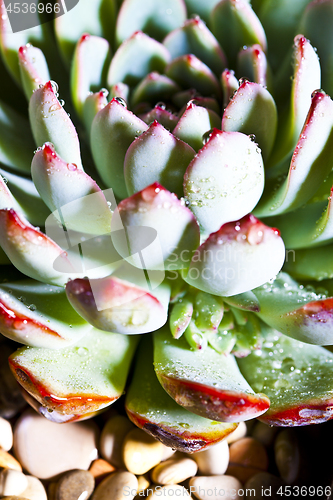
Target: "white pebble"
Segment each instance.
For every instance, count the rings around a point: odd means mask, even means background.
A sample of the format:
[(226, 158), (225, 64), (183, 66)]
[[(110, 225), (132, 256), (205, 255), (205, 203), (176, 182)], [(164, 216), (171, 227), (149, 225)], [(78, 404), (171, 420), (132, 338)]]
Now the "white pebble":
[(151, 475), (153, 482), (158, 484), (165, 485), (181, 483), (190, 477), (193, 477), (197, 472), (198, 467), (195, 461), (189, 458), (184, 458), (180, 459), (170, 459), (166, 461), (161, 463), (154, 468)]
[(245, 422), (243, 421), (241, 422), (240, 422), (235, 430), (226, 437), (226, 441), (230, 444), (246, 436), (247, 432), (247, 427)]
[(47, 500), (47, 495), (45, 489), (43, 485), (39, 479), (33, 476), (26, 476), (28, 482), (28, 486), (27, 487), (22, 493), (22, 497), (28, 500)]
[(92, 500), (125, 500), (132, 500), (136, 494), (138, 490), (138, 481), (135, 475), (131, 473), (126, 471), (118, 472), (112, 474), (102, 481), (97, 487), (93, 495)]
[(19, 495), (28, 487), (28, 482), (26, 477), (23, 473), (16, 470), (10, 469), (3, 469), (0, 473), (0, 495), (4, 496), (15, 495)]
[(189, 500), (191, 499), (190, 495), (185, 487), (176, 484), (174, 485), (167, 485), (162, 487), (158, 486), (154, 488), (150, 488), (147, 490), (149, 493), (146, 500), (161, 500), (161, 498), (164, 500), (173, 500), (177, 499)]
[(203, 451), (194, 453), (192, 456), (196, 462), (199, 470), (202, 475), (212, 476), (213, 475), (219, 475), (224, 474), (227, 469), (229, 461), (229, 449), (228, 442), (225, 440), (209, 447)]
[(135, 427), (133, 425), (127, 417), (120, 415), (113, 415), (106, 423), (101, 434), (99, 449), (102, 457), (116, 467), (124, 467), (124, 464), (122, 456), (122, 447), (125, 436)]
[(13, 434), (11, 424), (5, 419), (1, 417), (0, 418), (0, 446), (3, 450), (8, 451), (12, 448), (13, 442)]
[(192, 494), (200, 500), (237, 500), (244, 499), (242, 484), (237, 478), (227, 475), (221, 475), (217, 476), (196, 476), (189, 481), (190, 490), (190, 494)]

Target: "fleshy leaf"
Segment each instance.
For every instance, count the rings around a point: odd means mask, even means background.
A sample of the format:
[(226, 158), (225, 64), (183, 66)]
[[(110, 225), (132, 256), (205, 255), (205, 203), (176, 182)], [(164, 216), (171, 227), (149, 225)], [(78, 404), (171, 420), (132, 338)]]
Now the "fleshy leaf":
[(169, 318), (169, 325), (172, 336), (176, 339), (181, 337), (188, 326), (192, 318), (193, 312), (193, 304), (188, 298), (184, 298), (173, 305)]
[(248, 291), (243, 293), (232, 296), (227, 297), (223, 298), (226, 303), (238, 309), (246, 310), (248, 311), (259, 312), (260, 308), (259, 301), (255, 295), (252, 291)]
[(89, 332), (91, 326), (82, 319), (73, 309), (68, 302), (65, 291), (61, 288), (44, 284), (31, 280), (3, 283), (0, 288), (0, 328), (2, 335), (20, 343), (36, 347), (44, 347), (48, 349), (61, 349), (76, 342)]
[(260, 420), (270, 425), (285, 426), (299, 426), (325, 422), (333, 417), (332, 411), (333, 367), (333, 354), (321, 347), (310, 345), (282, 336), (277, 333), (269, 344), (263, 347), (260, 352), (254, 352), (247, 357), (239, 360), (239, 365), (244, 376), (255, 390), (264, 391), (271, 400), (271, 405), (266, 414), (261, 416)]
[[(94, 180), (72, 163), (66, 163), (56, 152), (52, 144), (46, 143), (41, 150), (36, 152), (32, 162), (32, 177), (37, 188), (42, 198), (51, 211), (59, 211), (62, 216), (62, 224), (71, 229), (91, 234), (103, 235), (110, 231), (111, 217), (111, 212), (103, 193)], [(88, 195), (95, 195), (91, 202)], [(66, 177), (66, 183), (63, 182)]]
[(201, 19), (207, 23), (209, 22), (209, 18), (211, 10), (218, 4), (220, 0), (207, 0), (203, 3), (202, 0), (185, 0), (186, 8), (187, 6), (188, 17), (195, 16), (199, 15)]
[(272, 87), (272, 77), (265, 53), (259, 44), (254, 45), (249, 47), (245, 47), (239, 52), (237, 60), (237, 70), (238, 74), (246, 78), (252, 82), (255, 82), (267, 88), (271, 93)]
[(226, 59), (223, 51), (213, 34), (209, 30), (206, 25), (199, 17), (195, 17), (186, 21), (183, 26), (173, 31), (164, 39), (163, 43), (169, 51), (173, 59), (188, 54), (193, 54), (204, 63), (219, 77), (226, 66)]
[(258, 18), (252, 9), (250, 3), (246, 0), (221, 0), (211, 12), (209, 24), (211, 30), (225, 51), (229, 63), (231, 67), (235, 67), (236, 59), (239, 49), (245, 45), (259, 44), (266, 52), (266, 36), (263, 28)]
[(44, 54), (40, 49), (29, 44), (26, 45), (19, 48), (18, 54), (18, 58), (22, 83), (26, 97), (29, 101), (33, 92), (41, 85), (45, 85), (50, 79), (49, 69)]
[(125, 277), (118, 271), (111, 276), (97, 280), (77, 279), (67, 283), (66, 288), (68, 299), (76, 311), (91, 324), (97, 328), (107, 331), (113, 331), (126, 334), (137, 334), (153, 331), (162, 326), (167, 321), (167, 309), (170, 292), (167, 285), (154, 285), (154, 276), (152, 272), (148, 272), (149, 282), (144, 272), (127, 264)]
[(270, 326), (284, 334), (303, 342), (319, 345), (333, 345), (333, 332), (332, 328), (333, 320), (333, 299), (316, 292), (311, 286), (309, 291), (304, 285), (300, 285), (289, 277), (286, 273), (281, 273), (272, 283), (268, 283), (254, 290), (253, 290), (260, 303), (260, 311), (257, 315)]
[(136, 87), (133, 91), (131, 101), (133, 106), (134, 106), (143, 102), (148, 102), (153, 105), (164, 100), (169, 100), (171, 96), (180, 90), (180, 87), (172, 80), (164, 75), (160, 75), (157, 71), (149, 73)]
[(155, 107), (151, 110), (146, 113), (140, 115), (140, 117), (147, 125), (151, 125), (155, 120), (161, 124), (165, 128), (168, 130), (173, 130), (177, 123), (178, 123), (179, 117), (178, 115), (174, 114), (166, 109), (163, 103), (155, 105)]
[(165, 74), (170, 78), (175, 81), (181, 86), (186, 88), (193, 87), (201, 94), (209, 96), (212, 95), (219, 98), (221, 93), (218, 80), (210, 68), (194, 55), (192, 53), (187, 55), (176, 57), (170, 64), (168, 64), (165, 70)]
[(228, 424), (211, 421), (186, 410), (175, 402), (163, 389), (158, 381), (153, 368), (153, 358), (150, 340), (145, 338), (140, 346), (134, 375), (126, 396), (125, 406), (128, 417), (138, 426), (166, 445), (180, 451), (189, 453), (202, 450), (224, 438), (236, 428), (238, 424), (232, 423)]
[(239, 88), (239, 82), (237, 78), (236, 78), (233, 70), (225, 69), (227, 70), (224, 70), (221, 76), (221, 83), (223, 91), (223, 107), (226, 108), (235, 91)]
[(316, 280), (320, 281), (329, 278), (333, 278), (333, 264), (332, 257), (333, 247), (332, 243), (318, 248), (307, 248), (296, 250), (291, 249), (286, 252), (288, 258), (285, 263), (284, 270), (297, 279)]
[[(119, 203), (113, 214), (111, 228), (111, 236), (116, 249), (122, 257), (136, 267), (143, 269), (179, 269), (188, 266), (188, 260), (183, 257), (191, 257), (200, 242), (200, 236), (199, 227), (191, 211), (173, 194), (168, 191), (157, 182)], [(147, 149), (151, 151), (152, 147)]]
[(107, 106), (97, 113), (91, 127), (91, 146), (92, 152), (97, 169), (102, 179), (107, 186), (112, 188), (117, 196), (124, 198), (128, 196), (124, 177), (123, 168), (125, 155), (128, 148), (134, 139), (140, 134), (149, 128), (148, 126), (114, 98)]
[(83, 106), (86, 99), (90, 92), (95, 92), (101, 88), (106, 78), (107, 65), (109, 64), (110, 54), (110, 49), (108, 41), (100, 37), (83, 34), (79, 40), (76, 46), (71, 67), (71, 94), (72, 100), (78, 114), (82, 119), (83, 111)]
[(65, 421), (74, 421), (84, 416), (88, 416), (92, 413), (108, 406), (120, 397), (123, 393), (130, 365), (137, 343), (137, 339), (133, 337), (104, 332), (90, 328), (89, 333), (73, 346), (55, 351), (43, 348), (21, 348), (10, 357), (10, 366), (17, 380), (29, 394), (33, 396), (44, 408), (39, 411), (52, 421), (52, 411), (56, 412), (58, 418), (62, 416)]
[(55, 32), (59, 48), (63, 59), (69, 68), (78, 39), (85, 33), (105, 38), (112, 44), (114, 37), (114, 29), (116, 13), (116, 0), (80, 0), (71, 10), (64, 15), (55, 18)]
[(285, 252), (283, 241), (276, 229), (266, 226), (251, 214), (238, 221), (225, 224), (216, 232), (210, 235), (194, 254), (188, 270), (184, 271), (183, 277), (187, 283), (209, 293), (226, 297), (246, 292), (264, 283), (275, 276), (280, 270), (284, 262)]
[(204, 146), (204, 137), (207, 132), (211, 131), (211, 129), (220, 127), (220, 116), (213, 111), (204, 107), (197, 105), (191, 100), (186, 109), (182, 115), (172, 133), (177, 137), (191, 146), (196, 152)]
[(268, 181), (264, 194), (255, 210), (255, 214), (261, 216), (270, 216), (291, 211), (300, 207), (313, 196), (332, 169), (333, 159), (333, 101), (322, 91), (313, 92), (312, 103), (298, 142), (292, 157), (288, 175), (282, 184), (276, 186), (273, 193), (271, 183)]
[(95, 93), (93, 93), (87, 96), (83, 104), (83, 108), (82, 112), (84, 124), (88, 134), (90, 135), (92, 123), (94, 118), (98, 112), (102, 109), (108, 104), (107, 95), (106, 89)]
[(224, 305), (221, 299), (218, 297), (200, 291), (196, 294), (194, 303), (195, 311), (194, 316), (196, 325), (202, 333), (216, 332), (221, 321), (223, 317), (224, 311)]
[(264, 184), (263, 165), (262, 157), (258, 148), (247, 136), (238, 132), (224, 132), (214, 129), (208, 141), (192, 161), (186, 171), (184, 179), (184, 192), (190, 203), (190, 207), (202, 227), (208, 234), (219, 230), (222, 224), (239, 219), (249, 213), (256, 205), (261, 196)]
[(28, 120), (19, 114), (4, 103), (0, 101), (0, 162), (5, 165), (17, 171), (24, 173), (29, 173), (30, 171), (31, 160), (35, 146), (33, 138), (31, 134)]
[(111, 87), (114, 83), (123, 82), (131, 86), (135, 85), (149, 73), (155, 71), (163, 73), (166, 66), (170, 61), (171, 57), (167, 49), (162, 44), (138, 30), (129, 38), (123, 42), (114, 55), (111, 62), (107, 78), (108, 86)]
[(176, 193), (179, 197), (183, 196), (183, 179), (185, 171), (195, 154), (195, 151), (187, 144), (170, 133), (158, 122), (154, 121), (146, 132), (144, 132), (132, 142), (127, 151), (124, 162), (124, 173), (127, 190), (130, 195), (145, 188), (154, 182), (158, 182), (170, 191)]
[(311, 104), (311, 96), (313, 91), (320, 88), (321, 78), (321, 71), (318, 56), (308, 40), (302, 35), (297, 35), (294, 40), (293, 51), (293, 55), (294, 73), (292, 77), (290, 104), (279, 121), (277, 136), (273, 151), (269, 162), (268, 167), (276, 165), (286, 159), (292, 152), (296, 145)]
[(148, 0), (143, 3), (138, 0), (124, 0), (120, 9), (117, 21), (116, 30), (116, 39), (118, 44), (122, 43), (136, 31), (143, 31), (153, 38), (160, 41), (171, 31), (181, 26), (186, 19), (186, 9), (184, 3), (180, 0)]
[(239, 371), (234, 357), (230, 355), (219, 354), (210, 347), (200, 350), (192, 351), (183, 337), (177, 340), (173, 339), (167, 330), (161, 330), (153, 334), (154, 344), (154, 365), (156, 374), (162, 386), (171, 397), (181, 406), (198, 415), (222, 422), (236, 422), (253, 418), (265, 412), (269, 406), (269, 400), (265, 395), (254, 393)]
[(222, 120), (222, 130), (230, 132), (238, 131), (248, 135), (254, 135), (256, 140), (262, 151), (263, 160), (266, 160), (269, 156), (273, 146), (275, 138), (277, 126), (277, 109), (273, 98), (269, 92), (258, 83), (255, 83), (245, 80), (240, 86), (229, 103), (224, 112)]
[(51, 142), (54, 146), (58, 154), (67, 162), (76, 164), (78, 168), (82, 168), (79, 139), (75, 128), (71, 120), (59, 101), (57, 97), (57, 86), (49, 80), (43, 87), (38, 89), (32, 94), (29, 105), (29, 112), (30, 122), (34, 138), (37, 146), (40, 147), (46, 142)]

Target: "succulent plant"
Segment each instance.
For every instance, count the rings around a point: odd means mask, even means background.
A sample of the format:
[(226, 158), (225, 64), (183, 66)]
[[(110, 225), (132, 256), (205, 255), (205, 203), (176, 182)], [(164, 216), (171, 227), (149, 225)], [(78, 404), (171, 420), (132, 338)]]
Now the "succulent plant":
[(324, 422), (333, 417), (333, 282), (331, 193), (333, 157), (333, 86), (330, 44), (333, 0), (287, 2), (278, 0), (220, 0), (158, 0), (141, 3), (137, 0), (81, 0), (68, 14), (19, 33), (12, 33), (4, 2), (0, 0), (1, 81), (0, 86), (0, 243), (1, 247), (0, 330), (3, 336), (23, 345), (9, 357), (10, 366), (29, 403), (51, 421), (66, 422), (88, 417), (109, 406), (126, 391), (125, 407), (130, 420), (168, 445), (181, 450), (197, 451), (224, 438), (239, 422), (256, 417), (270, 425), (291, 426)]

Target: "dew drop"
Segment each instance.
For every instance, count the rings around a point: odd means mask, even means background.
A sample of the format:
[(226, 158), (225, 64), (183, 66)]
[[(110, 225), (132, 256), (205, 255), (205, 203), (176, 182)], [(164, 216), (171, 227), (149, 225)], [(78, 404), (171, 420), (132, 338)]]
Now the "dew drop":
[(117, 96), (119, 97), (114, 97), (115, 100), (124, 107), (127, 108), (127, 103), (124, 98)]

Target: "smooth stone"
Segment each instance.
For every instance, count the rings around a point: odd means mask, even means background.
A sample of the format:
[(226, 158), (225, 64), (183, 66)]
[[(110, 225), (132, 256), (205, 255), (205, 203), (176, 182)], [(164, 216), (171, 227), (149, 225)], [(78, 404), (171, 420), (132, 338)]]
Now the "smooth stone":
[(274, 445), (274, 453), (276, 465), (283, 480), (288, 484), (293, 483), (297, 478), (300, 472), (300, 466), (301, 458), (297, 438), (293, 429), (284, 429), (278, 433)]
[(134, 427), (133, 425), (127, 417), (120, 415), (113, 415), (106, 423), (101, 433), (99, 449), (102, 457), (113, 465), (118, 468), (123, 468), (124, 466), (122, 452), (122, 448), (125, 437)]
[(89, 469), (90, 474), (91, 473), (95, 480), (96, 484), (98, 483), (107, 476), (116, 470), (115, 467), (105, 460), (103, 459), (98, 459), (93, 462), (92, 463)]
[(1, 497), (1, 500), (30, 500), (26, 498), (25, 497), (17, 496), (16, 496), (8, 496), (4, 497)]
[(33, 410), (30, 409), (23, 413), (17, 422), (14, 428), (14, 446), (15, 454), (21, 463), (23, 467), (28, 473), (41, 479), (51, 479), (66, 471), (74, 469), (80, 469), (87, 470), (93, 460), (97, 458), (98, 427), (91, 421), (72, 423), (67, 423), (62, 425), (51, 422), (39, 415)]
[(13, 442), (13, 433), (11, 425), (9, 421), (1, 417), (0, 418), (0, 446), (3, 450), (8, 451), (12, 448)]
[(154, 438), (139, 428), (133, 428), (126, 436), (123, 445), (123, 459), (127, 469), (134, 474), (139, 475), (144, 474), (161, 462), (164, 449), (164, 446)]
[(224, 474), (227, 469), (229, 461), (229, 449), (228, 442), (224, 440), (214, 445), (209, 447), (205, 450), (195, 453), (192, 455), (198, 466), (198, 468), (201, 474), (206, 476), (209, 475), (217, 475)]
[(112, 474), (101, 482), (97, 487), (95, 491), (91, 500), (124, 500), (125, 497), (128, 500), (132, 500), (136, 496), (138, 489), (138, 481), (135, 475), (131, 473), (126, 471), (116, 472)]
[(3, 469), (0, 473), (0, 495), (4, 496), (13, 495), (19, 495), (28, 487), (28, 482), (26, 476), (21, 472), (16, 470), (10, 469)]
[(0, 449), (0, 468), (7, 468), (15, 470), (22, 471), (22, 468), (20, 463), (10, 454), (4, 450)]
[(164, 445), (164, 449), (161, 461), (163, 461), (167, 460), (173, 456), (176, 452), (175, 450), (170, 447)]
[(273, 444), (277, 434), (279, 432), (279, 428), (277, 427), (272, 427), (262, 422), (258, 421), (255, 425), (253, 429), (251, 434), (253, 438), (257, 439), (259, 441), (266, 447), (271, 447)]
[(150, 486), (150, 482), (147, 476), (148, 476), (147, 474), (145, 475), (140, 475), (137, 477), (138, 481), (138, 493), (145, 490)]
[(29, 476), (27, 475), (26, 477), (28, 482), (28, 486), (22, 493), (22, 495), (26, 498), (30, 500), (48, 500), (46, 492), (44, 487), (41, 481), (37, 478), (33, 476)]
[(228, 475), (220, 475), (216, 476), (196, 476), (190, 479), (189, 484), (190, 494), (192, 494), (200, 500), (236, 500), (245, 498), (241, 495), (242, 489), (242, 483), (235, 477)]
[(235, 477), (244, 483), (251, 477), (259, 472), (267, 471), (268, 465), (268, 456), (265, 447), (257, 440), (251, 437), (245, 437), (231, 444), (229, 449), (230, 457), (229, 465), (226, 472), (227, 474)]
[(247, 432), (247, 427), (245, 422), (243, 421), (241, 422), (240, 422), (235, 430), (228, 435), (225, 439), (226, 440), (228, 444), (230, 444), (246, 436)]
[(13, 374), (10, 369), (8, 362), (8, 358), (15, 349), (11, 348), (3, 342), (0, 351), (0, 378), (1, 382), (0, 387), (0, 417), (12, 418), (26, 406), (26, 403), (21, 393), (21, 390)]
[[(278, 489), (282, 486), (282, 487), (286, 484), (282, 479), (270, 473), (266, 472), (260, 472), (249, 479), (245, 484), (245, 489), (254, 490), (255, 492), (254, 497), (251, 493), (251, 498), (254, 500), (258, 500), (266, 497), (272, 500), (278, 500), (282, 498), (282, 495), (277, 493)], [(279, 491), (285, 491), (284, 489)]]
[(193, 460), (189, 458), (184, 458), (180, 459), (170, 459), (157, 465), (152, 471), (151, 474), (152, 481), (157, 484), (164, 485), (175, 484), (180, 483), (193, 476), (197, 473), (198, 467), (197, 463)]
[(56, 492), (55, 496), (57, 500), (84, 500), (88, 499), (91, 495), (94, 489), (95, 485), (95, 481), (91, 473), (87, 471), (83, 470), (71, 470), (62, 475), (57, 484)]
[(177, 484), (168, 485), (161, 487), (158, 486), (151, 489), (150, 490), (146, 500), (158, 500), (162, 498), (165, 500), (169, 498), (171, 500), (177, 498), (181, 498), (186, 500), (191, 498), (190, 495), (185, 487)]

